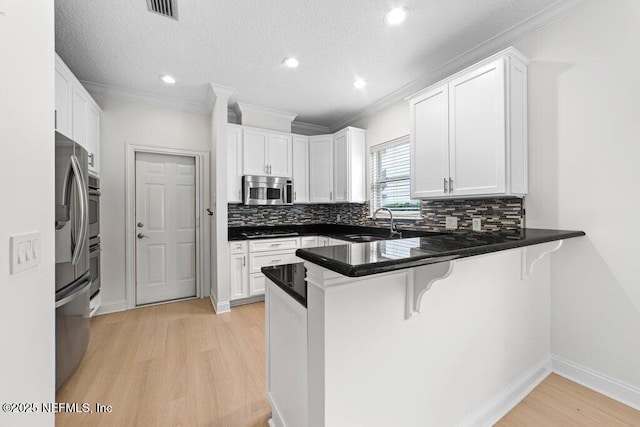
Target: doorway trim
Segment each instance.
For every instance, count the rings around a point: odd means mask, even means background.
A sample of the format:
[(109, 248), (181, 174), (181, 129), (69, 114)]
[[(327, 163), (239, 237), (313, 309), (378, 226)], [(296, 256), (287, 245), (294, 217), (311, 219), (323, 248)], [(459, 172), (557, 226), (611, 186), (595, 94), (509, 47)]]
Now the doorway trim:
[[(208, 205), (209, 185), (209, 152), (148, 146), (126, 143), (126, 161), (125, 191), (126, 195), (125, 208), (125, 296), (127, 309), (137, 308), (136, 301), (136, 253), (135, 194), (136, 174), (135, 167), (136, 153), (162, 154), (189, 157), (194, 158), (196, 170), (196, 209), (196, 298), (209, 297), (209, 287), (203, 285), (209, 282), (207, 273), (210, 262), (209, 257), (210, 249), (204, 244), (210, 240), (206, 238), (210, 232), (205, 210)], [(156, 304), (145, 304), (144, 306), (150, 306)]]

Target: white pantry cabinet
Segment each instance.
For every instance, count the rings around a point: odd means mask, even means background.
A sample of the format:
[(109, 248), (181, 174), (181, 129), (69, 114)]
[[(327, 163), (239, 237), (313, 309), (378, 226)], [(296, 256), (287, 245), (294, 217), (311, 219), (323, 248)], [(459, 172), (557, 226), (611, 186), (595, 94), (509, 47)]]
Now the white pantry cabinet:
[(56, 53), (55, 60), (55, 107), (54, 116), (55, 130), (73, 140), (87, 150), (89, 158), (89, 171), (97, 175), (100, 173), (100, 119), (101, 109), (82, 85), (63, 62)]
[(411, 120), (411, 193), (413, 198), (450, 198), (496, 196), (524, 196), (527, 192), (527, 67), (529, 60), (513, 48), (509, 48), (442, 81), (420, 92), (409, 99)]
[(309, 203), (309, 137), (300, 135), (293, 135), (293, 200), (295, 204), (304, 203)]
[(242, 186), (243, 164), (243, 137), (242, 127), (238, 125), (228, 124), (228, 130), (227, 153), (227, 186), (228, 184), (227, 193), (228, 203), (242, 203)]
[(286, 177), (292, 178), (292, 164), (293, 160), (292, 155), (292, 135), (290, 134), (243, 126), (243, 174), (248, 175), (266, 175)]
[(333, 135), (320, 135), (318, 136), (311, 136), (309, 140), (309, 198), (311, 203), (330, 203), (334, 201), (333, 196), (333, 165), (334, 161), (333, 150), (334, 148)]
[(366, 173), (365, 168), (366, 162), (366, 131), (362, 129), (348, 127), (334, 134), (334, 159), (333, 163), (334, 173), (334, 201), (340, 203), (364, 203), (366, 198)]

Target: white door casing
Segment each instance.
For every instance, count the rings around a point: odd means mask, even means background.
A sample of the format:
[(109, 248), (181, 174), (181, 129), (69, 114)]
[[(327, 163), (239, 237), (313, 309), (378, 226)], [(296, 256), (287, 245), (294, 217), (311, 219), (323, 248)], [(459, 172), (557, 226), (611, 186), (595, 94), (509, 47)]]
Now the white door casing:
[(144, 153), (136, 153), (136, 230), (136, 279), (136, 305), (151, 303), (196, 296), (196, 192), (195, 161), (194, 157)]

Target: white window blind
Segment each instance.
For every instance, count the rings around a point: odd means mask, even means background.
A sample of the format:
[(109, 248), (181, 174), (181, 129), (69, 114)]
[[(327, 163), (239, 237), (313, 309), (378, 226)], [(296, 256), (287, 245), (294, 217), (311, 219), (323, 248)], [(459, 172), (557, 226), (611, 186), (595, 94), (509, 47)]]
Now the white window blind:
[(420, 204), (419, 200), (413, 200), (410, 196), (410, 152), (409, 137), (407, 136), (371, 148), (371, 163), (370, 167), (371, 175), (371, 213), (381, 207), (388, 208), (398, 214), (410, 216), (419, 216)]

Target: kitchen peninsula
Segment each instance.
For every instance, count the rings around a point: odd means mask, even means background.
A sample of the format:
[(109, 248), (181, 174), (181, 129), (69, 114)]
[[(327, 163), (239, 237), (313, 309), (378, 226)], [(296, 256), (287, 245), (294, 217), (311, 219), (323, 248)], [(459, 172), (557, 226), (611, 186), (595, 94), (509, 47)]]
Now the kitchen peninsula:
[(392, 425), (415, 426), (490, 425), (549, 374), (550, 345), (550, 263), (548, 254), (561, 248), (564, 239), (584, 236), (580, 231), (524, 229), (516, 232), (494, 234), (482, 233), (455, 233), (304, 249), (295, 252), (305, 263), (262, 268), (267, 278), (266, 299), (267, 392), (273, 410), (271, 426), (379, 426)]

